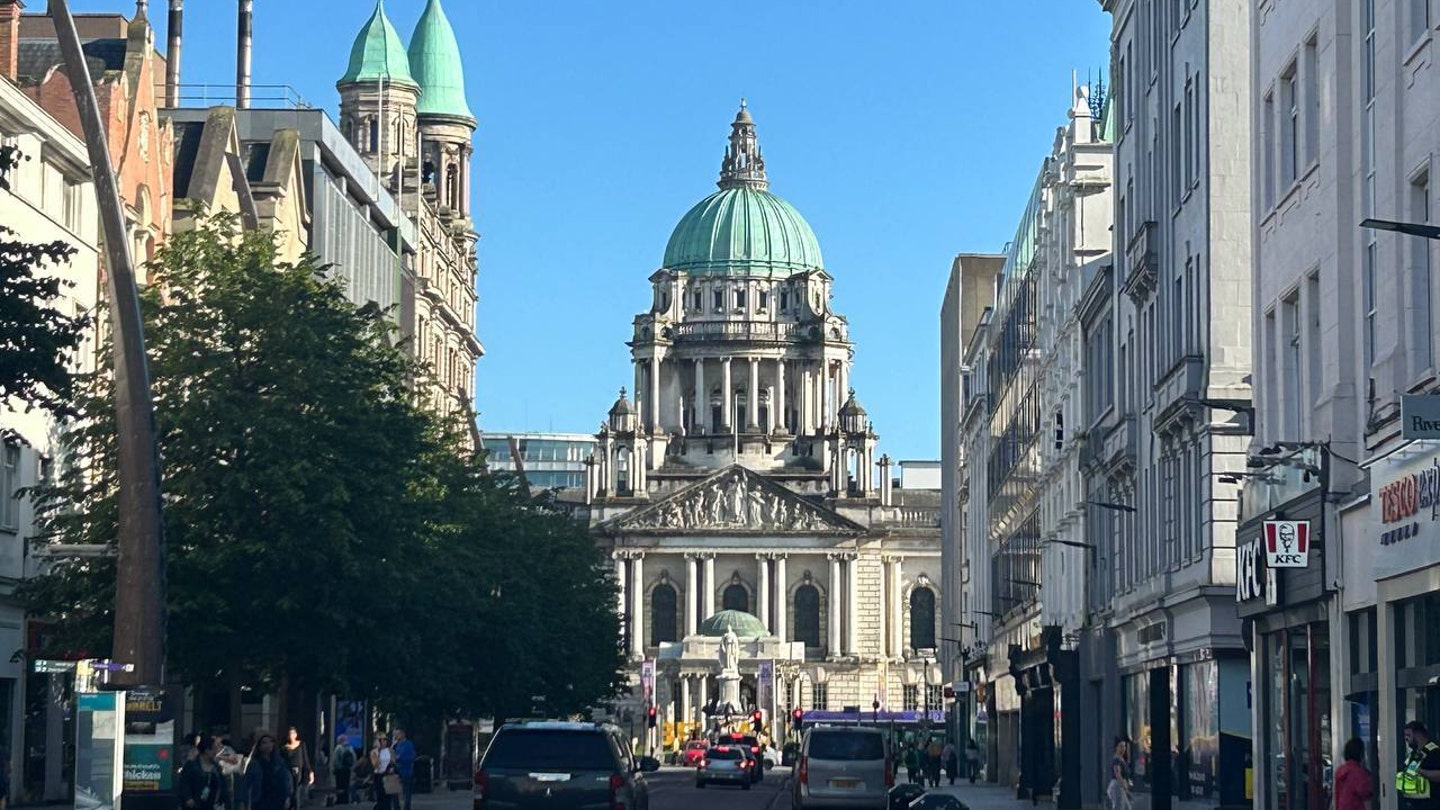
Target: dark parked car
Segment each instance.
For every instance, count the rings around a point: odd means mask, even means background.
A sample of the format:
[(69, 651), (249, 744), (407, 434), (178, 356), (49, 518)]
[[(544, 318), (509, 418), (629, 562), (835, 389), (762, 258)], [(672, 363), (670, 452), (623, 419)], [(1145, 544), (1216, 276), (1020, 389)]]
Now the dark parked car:
[(617, 728), (600, 724), (560, 722), (527, 722), (500, 727), (486, 751), (474, 778), (474, 810), (587, 810), (598, 807), (620, 810), (648, 810), (649, 791), (643, 774), (660, 769), (659, 761), (649, 757), (632, 757), (628, 745)]
[(889, 792), (889, 810), (907, 810), (915, 800), (925, 794), (925, 789), (922, 785), (915, 783), (896, 784)]
[(920, 797), (910, 806), (910, 810), (969, 810), (968, 806), (956, 797), (952, 795), (936, 793), (929, 793)]

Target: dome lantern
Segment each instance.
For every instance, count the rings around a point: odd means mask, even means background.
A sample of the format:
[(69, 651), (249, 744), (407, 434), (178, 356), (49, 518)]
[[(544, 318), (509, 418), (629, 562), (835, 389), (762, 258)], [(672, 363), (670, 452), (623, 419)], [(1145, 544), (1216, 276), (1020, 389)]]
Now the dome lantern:
[(632, 433), (638, 430), (639, 424), (639, 414), (633, 403), (626, 396), (626, 390), (623, 386), (619, 392), (619, 397), (609, 412), (609, 426), (611, 430), (620, 433)]
[(442, 116), (459, 119), (473, 126), (475, 119), (466, 99), (463, 65), (456, 36), (440, 0), (429, 0), (412, 34), (407, 58), (411, 74), (422, 90), (422, 95), (416, 111), (422, 116)]

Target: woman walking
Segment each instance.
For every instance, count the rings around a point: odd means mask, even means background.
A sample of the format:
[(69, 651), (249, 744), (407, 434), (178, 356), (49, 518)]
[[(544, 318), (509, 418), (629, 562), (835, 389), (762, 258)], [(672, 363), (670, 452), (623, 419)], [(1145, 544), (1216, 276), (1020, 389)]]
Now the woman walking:
[(296, 727), (290, 726), (287, 732), (287, 739), (283, 747), (283, 753), (292, 777), (293, 787), (293, 795), (296, 800), (296, 806), (304, 806), (310, 787), (314, 782), (315, 776), (306, 747), (301, 740)]
[(1128, 757), (1129, 752), (1128, 743), (1124, 738), (1116, 738), (1114, 752), (1111, 762), (1111, 777), (1107, 790), (1107, 796), (1111, 810), (1131, 810), (1131, 795), (1132, 787)]
[(220, 746), (215, 738), (203, 735), (196, 744), (197, 756), (187, 761), (180, 772), (179, 796), (185, 810), (224, 810), (230, 806), (230, 793), (228, 783), (221, 766), (216, 760)]
[(285, 758), (278, 753), (274, 736), (268, 732), (260, 732), (257, 737), (256, 744), (245, 773), (245, 784), (251, 810), (287, 810), (291, 807), (294, 784)]
[(942, 764), (949, 784), (954, 786), (958, 770), (958, 753), (953, 743), (947, 740), (942, 750)]
[(921, 753), (917, 742), (906, 747), (906, 751), (904, 757), (907, 774), (908, 782), (914, 784), (920, 781), (921, 763)]
[(386, 733), (382, 732), (376, 735), (375, 744), (369, 756), (372, 773), (372, 788), (375, 799), (375, 810), (395, 810), (396, 798), (401, 791), (400, 778), (396, 758)]
[(1367, 810), (1370, 802), (1374, 795), (1374, 779), (1363, 763), (1365, 755), (1364, 742), (1357, 737), (1348, 740), (1343, 749), (1344, 763), (1336, 772), (1334, 777), (1336, 810)]

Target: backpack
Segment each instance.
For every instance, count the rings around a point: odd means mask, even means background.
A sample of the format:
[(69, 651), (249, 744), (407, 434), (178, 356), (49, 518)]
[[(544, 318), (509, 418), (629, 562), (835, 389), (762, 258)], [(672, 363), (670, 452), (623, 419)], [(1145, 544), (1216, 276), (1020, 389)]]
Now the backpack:
[(336, 750), (333, 763), (333, 770), (337, 772), (347, 772), (353, 769), (356, 763), (356, 755), (354, 749), (348, 746), (344, 746)]

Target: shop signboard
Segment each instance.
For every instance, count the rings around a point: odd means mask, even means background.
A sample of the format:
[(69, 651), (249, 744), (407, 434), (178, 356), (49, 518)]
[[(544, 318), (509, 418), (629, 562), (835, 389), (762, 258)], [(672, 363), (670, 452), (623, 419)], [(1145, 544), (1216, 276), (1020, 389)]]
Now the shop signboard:
[(117, 808), (122, 790), (122, 777), (124, 762), (125, 692), (79, 692), (76, 697), (76, 729), (74, 810), (113, 810)]
[(1375, 487), (1373, 502), (1379, 505), (1379, 522), (1374, 556), (1374, 576), (1378, 580), (1421, 569), (1440, 562), (1440, 456), (1433, 452), (1401, 451), (1372, 468), (1371, 477)]
[(1264, 600), (1264, 605), (1278, 605), (1278, 585), (1276, 571), (1265, 564), (1266, 557), (1261, 538), (1255, 538), (1239, 545), (1236, 550), (1236, 601), (1243, 604), (1255, 600)]
[(1308, 563), (1311, 534), (1309, 520), (1266, 520), (1263, 525), (1263, 531), (1265, 542), (1265, 561), (1268, 569), (1291, 568), (1306, 568)]
[(1440, 396), (1428, 395), (1401, 395), (1401, 406), (1402, 436), (1405, 439), (1440, 439)]

